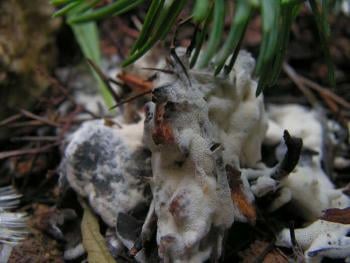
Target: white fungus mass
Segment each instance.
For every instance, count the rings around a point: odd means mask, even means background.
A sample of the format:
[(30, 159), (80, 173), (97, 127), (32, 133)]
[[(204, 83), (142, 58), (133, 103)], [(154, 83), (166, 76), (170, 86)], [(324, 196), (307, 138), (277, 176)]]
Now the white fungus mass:
[[(350, 200), (340, 189), (336, 189), (323, 170), (321, 163), (323, 157), (325, 133), (319, 113), (297, 105), (271, 105), (266, 114), (262, 95), (256, 97), (257, 82), (252, 78), (255, 62), (249, 53), (241, 51), (238, 55), (233, 71), (227, 75), (212, 76), (213, 69), (188, 69), (188, 58), (182, 49), (177, 49), (166, 65), (162, 62), (158, 68), (164, 67), (173, 74), (161, 74), (152, 92), (152, 100), (145, 105), (144, 122), (123, 125), (121, 129), (108, 127), (101, 121), (86, 122), (73, 135), (65, 152), (64, 175), (73, 189), (88, 199), (91, 206), (111, 228), (117, 226), (118, 237), (127, 249), (136, 249), (136, 239), (142, 243), (141, 249), (135, 252), (135, 259), (140, 262), (148, 261), (145, 250), (142, 246), (151, 240), (155, 223), (158, 255), (163, 262), (200, 262), (221, 257), (223, 237), (234, 221), (254, 223), (256, 218), (255, 199), (271, 193), (277, 193), (277, 198), (272, 199), (269, 209), (274, 211), (292, 200), (303, 219), (314, 221), (328, 208), (344, 208), (350, 206)], [(324, 256), (343, 258), (348, 256), (349, 238), (345, 236), (349, 228), (345, 225), (319, 220), (305, 229), (296, 230), (296, 238), (305, 252), (306, 259), (319, 259)], [(279, 162), (271, 169), (262, 163), (261, 148), (263, 143), (277, 146), (276, 156)], [(150, 208), (143, 223), (141, 234), (124, 222), (133, 221), (136, 227), (139, 222), (128, 215), (140, 204)], [(288, 231), (284, 229), (278, 236), (278, 245), (290, 247), (291, 243)], [(151, 186), (152, 198), (147, 191), (147, 184)], [(118, 217), (124, 218), (118, 222)]]

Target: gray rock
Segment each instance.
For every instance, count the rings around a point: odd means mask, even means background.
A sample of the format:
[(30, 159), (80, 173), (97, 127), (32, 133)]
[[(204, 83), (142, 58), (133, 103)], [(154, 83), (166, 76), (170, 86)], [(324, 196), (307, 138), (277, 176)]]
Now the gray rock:
[(145, 178), (151, 176), (150, 152), (142, 146), (142, 123), (126, 125), (122, 128), (114, 128), (105, 126), (102, 120), (85, 122), (72, 136), (70, 143), (66, 148), (64, 162), (61, 168), (63, 177), (68, 181), (70, 186), (80, 195), (87, 198), (94, 211), (101, 216), (105, 223), (112, 227), (116, 226), (117, 218), (119, 213), (127, 213), (137, 206), (143, 203), (147, 206), (150, 198), (150, 191), (147, 186)]

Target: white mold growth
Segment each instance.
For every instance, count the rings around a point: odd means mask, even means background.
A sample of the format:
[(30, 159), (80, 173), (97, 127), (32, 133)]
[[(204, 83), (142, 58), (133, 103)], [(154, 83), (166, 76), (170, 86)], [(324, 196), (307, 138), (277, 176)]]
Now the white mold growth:
[(115, 227), (117, 218), (120, 212), (126, 213), (141, 203), (147, 204), (150, 196), (146, 194), (146, 185), (142, 177), (145, 176), (151, 176), (149, 152), (142, 145), (142, 134), (143, 126), (142, 122), (130, 125), (124, 125), (123, 128), (114, 128), (105, 126), (102, 120), (85, 122), (73, 135), (70, 142), (65, 152), (65, 161), (62, 170), (71, 187), (82, 196), (87, 198), (92, 207), (110, 227)]
[[(318, 220), (307, 227), (295, 230), (295, 238), (298, 245), (305, 251), (304, 253), (306, 262), (313, 262), (311, 263), (321, 262), (323, 257), (336, 258), (350, 258), (350, 239), (347, 235), (350, 231), (350, 225), (326, 221), (324, 220)], [(285, 229), (278, 235), (276, 243), (279, 246), (292, 247), (291, 235), (289, 229)]]
[[(204, 70), (188, 69), (188, 59), (182, 50), (178, 50), (179, 57), (173, 52), (166, 69), (174, 74), (162, 74), (152, 92), (152, 101), (146, 104), (144, 122), (125, 125), (121, 129), (104, 126), (103, 121), (86, 122), (74, 133), (66, 150), (64, 165), (65, 177), (74, 190), (88, 199), (90, 204), (108, 225), (117, 229), (117, 237), (113, 237), (115, 251), (118, 255), (122, 243), (138, 261), (148, 261), (145, 244), (151, 240), (155, 222), (158, 254), (162, 262), (203, 262), (209, 259), (216, 260), (221, 256), (224, 232), (236, 221), (255, 223), (256, 217), (254, 204), (255, 197), (261, 197), (274, 191), (280, 195), (270, 203), (270, 209), (275, 210), (292, 200), (305, 220), (316, 220), (325, 209), (350, 207), (349, 198), (329, 180), (321, 165), (323, 157), (325, 133), (318, 113), (297, 105), (273, 106), (269, 108), (269, 129), (262, 96), (256, 97), (257, 82), (251, 78), (255, 64), (254, 59), (245, 51), (240, 52), (232, 72), (228, 75), (213, 76), (213, 69), (208, 68)], [(349, 226), (317, 220), (315, 225), (304, 229), (309, 235), (303, 236), (303, 232), (296, 230), (297, 238), (309, 258), (318, 259), (325, 255), (329, 256), (339, 248), (338, 256), (344, 255), (348, 242), (345, 231)], [(146, 194), (146, 181), (150, 183), (153, 198), (139, 237), (139, 221), (131, 218), (130, 212), (141, 203), (148, 208), (150, 196)], [(261, 146), (263, 142), (270, 145), (278, 145), (277, 155), (279, 163), (270, 169), (261, 163)], [(285, 229), (279, 236), (279, 245), (292, 246)], [(317, 228), (323, 229), (326, 234), (319, 232)], [(302, 151), (299, 165), (295, 167)]]
[[(274, 142), (275, 144), (279, 143), (283, 130), (287, 129), (291, 135), (302, 138), (303, 142), (303, 149), (299, 163), (295, 170), (287, 177), (280, 181), (281, 187), (285, 188), (280, 200), (276, 200), (274, 204), (275, 208), (282, 206), (288, 200), (287, 196), (290, 196), (293, 203), (297, 206), (301, 216), (310, 221), (314, 220), (321, 216), (322, 211), (331, 208), (345, 208), (350, 206), (350, 198), (344, 194), (341, 189), (336, 189), (322, 168), (321, 163), (323, 156), (325, 141), (326, 132), (322, 124), (320, 113), (314, 110), (310, 110), (298, 105), (280, 105), (278, 106), (270, 106), (268, 109), (268, 114), (272, 124), (269, 127), (267, 134), (267, 141), (270, 143)], [(279, 151), (277, 148), (277, 156), (280, 156)]]
[[(206, 71), (186, 70), (186, 61), (181, 62), (174, 53), (171, 69), (176, 73), (162, 79), (153, 93), (153, 101), (146, 106), (146, 114), (144, 140), (152, 152), (152, 165), (153, 179), (151, 184), (153, 195), (153, 201), (148, 218), (154, 212), (157, 217), (157, 239), (159, 256), (166, 262), (202, 262), (210, 257), (215, 258), (221, 256), (223, 232), (233, 224), (235, 210), (239, 214), (232, 201), (225, 166), (231, 165), (239, 169), (242, 165), (253, 166), (260, 160), (260, 149), (267, 126), (262, 97), (255, 98), (256, 82), (250, 78), (255, 62), (247, 52), (240, 52), (233, 73), (229, 76), (213, 77), (210, 70)], [(144, 241), (149, 238), (147, 219), (142, 234)]]

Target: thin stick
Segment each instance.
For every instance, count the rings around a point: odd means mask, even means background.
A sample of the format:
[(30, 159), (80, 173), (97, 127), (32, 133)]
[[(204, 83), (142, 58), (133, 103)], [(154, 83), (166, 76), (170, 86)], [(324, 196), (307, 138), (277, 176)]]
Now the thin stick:
[(300, 77), (304, 83), (312, 89), (313, 89), (328, 96), (334, 100), (336, 102), (342, 106), (347, 109), (350, 109), (350, 103), (348, 102), (344, 99), (333, 92), (329, 89), (318, 84), (302, 76), (300, 76)]
[(147, 94), (153, 93), (152, 92), (152, 90), (147, 90), (149, 91), (146, 91), (142, 93), (136, 95), (126, 99), (117, 104), (113, 106), (108, 110), (110, 110), (114, 109), (126, 103), (130, 102)]
[(12, 116), (11, 116), (7, 118), (0, 122), (0, 127), (5, 126), (8, 124), (17, 120), (20, 118), (21, 118), (21, 114), (17, 114)]
[(12, 123), (8, 124), (8, 126), (6, 127), (13, 128), (25, 127), (36, 126), (41, 126), (44, 124), (40, 121), (36, 120), (29, 120), (31, 121), (27, 121)]
[(191, 87), (191, 81), (188, 73), (185, 66), (183, 64), (181, 60), (178, 56), (175, 50), (175, 48), (172, 48), (170, 51), (170, 55), (174, 58), (175, 62), (179, 64), (187, 79)]
[(287, 75), (296, 85), (299, 89), (305, 96), (311, 105), (311, 106), (315, 107), (318, 103), (317, 104), (317, 99), (313, 93), (305, 87), (305, 86), (299, 75), (296, 72), (290, 65), (285, 62), (284, 62), (282, 67), (284, 71)]
[(0, 152), (0, 160), (12, 157), (23, 155), (28, 155), (41, 153), (49, 151), (52, 148), (60, 144), (57, 141), (56, 143), (50, 144), (39, 148), (23, 149), (10, 151)]
[(295, 83), (302, 91), (305, 95), (305, 92), (308, 93), (308, 97), (310, 92), (306, 90), (306, 89), (305, 85), (319, 93), (323, 96), (325, 95), (327, 96), (336, 102), (340, 105), (347, 109), (350, 109), (350, 103), (330, 90), (329, 88), (323, 87), (315, 82), (303, 76), (298, 74), (291, 66), (284, 62), (283, 67), (283, 68), (286, 73)]
[(58, 125), (57, 123), (50, 120), (46, 118), (39, 116), (28, 111), (23, 109), (21, 109), (20, 112), (25, 116), (41, 122), (47, 124), (51, 126), (58, 127), (59, 127), (59, 123)]
[(156, 68), (148, 67), (144, 67), (140, 69), (145, 70), (150, 70), (157, 71), (167, 74), (174, 74), (174, 72), (175, 71), (171, 70)]
[(10, 139), (10, 140), (14, 142), (21, 141), (56, 141), (60, 138), (56, 136), (23, 136), (21, 137), (14, 137)]
[(111, 86), (109, 82), (110, 82), (110, 80), (102, 71), (93, 61), (88, 58), (86, 59), (88, 63), (96, 73), (102, 80), (115, 101), (116, 102), (117, 102), (121, 99)]

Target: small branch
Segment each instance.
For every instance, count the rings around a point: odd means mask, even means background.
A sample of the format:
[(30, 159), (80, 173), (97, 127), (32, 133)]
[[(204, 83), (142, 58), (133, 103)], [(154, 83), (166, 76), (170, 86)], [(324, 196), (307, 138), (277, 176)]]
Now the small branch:
[(313, 93), (307, 88), (309, 88), (319, 93), (324, 100), (327, 105), (332, 111), (332, 112), (337, 113), (339, 109), (338, 104), (346, 109), (350, 109), (350, 103), (330, 90), (329, 88), (323, 87), (315, 82), (303, 76), (298, 74), (289, 64), (283, 62), (283, 69), (289, 77), (297, 86), (301, 90), (312, 106), (316, 106), (317, 100)]
[(22, 115), (26, 116), (27, 117), (41, 122), (48, 125), (56, 127), (59, 127), (59, 124), (48, 119), (37, 115), (30, 112), (26, 110), (22, 109), (20, 111)]
[(110, 110), (114, 109), (126, 103), (128, 103), (147, 94), (153, 93), (152, 92), (152, 90), (147, 90), (149, 91), (146, 91), (142, 93), (136, 95), (126, 99), (117, 104), (113, 106), (108, 110)]
[(23, 141), (56, 141), (60, 138), (56, 136), (23, 136), (21, 137), (14, 137), (10, 139), (10, 140), (14, 142)]
[(295, 235), (294, 222), (290, 222), (289, 228), (290, 230), (290, 235), (292, 247), (294, 255), (296, 256), (297, 262), (304, 262), (304, 259), (302, 250), (298, 244)]
[(52, 148), (60, 144), (57, 142), (52, 144), (51, 144), (43, 146), (43, 147), (33, 149), (23, 149), (10, 151), (0, 152), (0, 160), (12, 157), (23, 155), (27, 155), (36, 154), (40, 153), (47, 152)]
[(91, 60), (87, 58), (88, 59), (86, 59), (88, 63), (91, 67), (101, 79), (103, 81), (107, 88), (109, 92), (112, 96), (115, 101), (116, 102), (117, 102), (121, 99), (111, 86), (110, 83), (110, 78), (108, 78), (96, 64)]
[(144, 67), (140, 69), (145, 70), (150, 70), (157, 71), (167, 74), (174, 74), (174, 72), (175, 71), (171, 70), (156, 68), (148, 67)]
[(0, 127), (8, 125), (8, 124), (13, 122), (21, 118), (22, 115), (21, 114), (17, 114), (12, 116), (11, 116), (5, 119), (0, 122)]
[(285, 62), (284, 62), (282, 67), (284, 71), (287, 75), (295, 84), (304, 95), (312, 106), (314, 107), (318, 104), (316, 96), (308, 89), (305, 86), (301, 78), (291, 66)]

